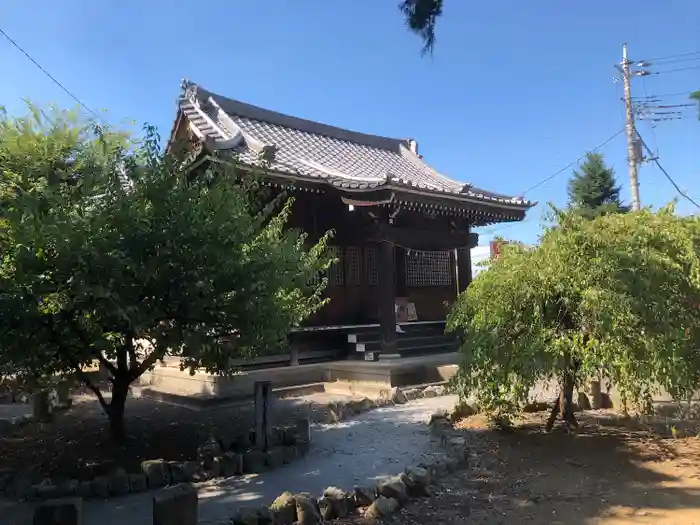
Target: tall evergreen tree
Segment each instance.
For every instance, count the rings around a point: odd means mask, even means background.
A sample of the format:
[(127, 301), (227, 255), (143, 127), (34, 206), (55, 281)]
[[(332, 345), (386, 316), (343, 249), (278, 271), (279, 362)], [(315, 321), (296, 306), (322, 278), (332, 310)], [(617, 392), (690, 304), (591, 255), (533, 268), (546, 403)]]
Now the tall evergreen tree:
[(573, 175), (568, 184), (569, 208), (588, 218), (592, 218), (605, 214), (627, 212), (629, 208), (623, 205), (620, 198), (620, 187), (616, 183), (614, 169), (606, 166), (603, 156), (597, 153), (588, 153), (585, 160), (581, 165), (578, 170), (574, 170)]

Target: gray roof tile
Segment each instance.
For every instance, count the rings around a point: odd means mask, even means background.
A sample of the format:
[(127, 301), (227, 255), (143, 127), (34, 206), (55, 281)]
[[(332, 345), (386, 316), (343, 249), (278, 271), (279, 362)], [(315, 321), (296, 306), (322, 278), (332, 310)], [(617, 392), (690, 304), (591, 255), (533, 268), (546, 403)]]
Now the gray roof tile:
[(526, 208), (532, 205), (529, 201), (493, 193), (445, 177), (429, 166), (417, 155), (411, 151), (407, 140), (389, 138), (355, 132), (274, 112), (217, 95), (189, 82), (183, 81), (184, 93), (180, 100), (180, 108), (202, 136), (218, 144), (217, 148), (235, 152), (243, 163), (254, 164), (258, 162), (260, 149), (265, 146), (273, 146), (277, 149), (271, 167), (275, 171), (326, 180), (334, 186), (360, 190), (385, 185), (402, 187), (406, 186), (432, 193), (459, 195), (471, 199)]

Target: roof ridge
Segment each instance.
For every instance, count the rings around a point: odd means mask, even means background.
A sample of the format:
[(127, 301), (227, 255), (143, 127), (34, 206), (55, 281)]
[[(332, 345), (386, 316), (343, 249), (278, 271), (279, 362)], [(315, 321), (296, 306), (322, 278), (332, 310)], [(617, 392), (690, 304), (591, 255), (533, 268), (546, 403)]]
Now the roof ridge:
[(398, 139), (354, 131), (323, 123), (301, 118), (253, 105), (212, 92), (195, 83), (188, 83), (188, 88), (195, 88), (197, 92), (202, 98), (211, 97), (221, 108), (227, 114), (261, 121), (313, 134), (323, 135), (332, 138), (398, 153), (400, 146), (407, 146), (407, 139)]

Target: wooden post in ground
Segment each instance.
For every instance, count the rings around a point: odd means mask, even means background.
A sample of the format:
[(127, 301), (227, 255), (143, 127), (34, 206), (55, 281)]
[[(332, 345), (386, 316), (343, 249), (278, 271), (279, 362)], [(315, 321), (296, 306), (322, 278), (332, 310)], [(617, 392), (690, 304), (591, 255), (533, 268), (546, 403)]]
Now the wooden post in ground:
[(602, 397), (601, 385), (600, 381), (593, 381), (590, 383), (591, 399), (591, 407), (595, 410), (603, 408)]
[(256, 381), (254, 385), (255, 421), (255, 445), (258, 450), (267, 451), (270, 440), (272, 425), (271, 417), (272, 391), (272, 383), (269, 381)]

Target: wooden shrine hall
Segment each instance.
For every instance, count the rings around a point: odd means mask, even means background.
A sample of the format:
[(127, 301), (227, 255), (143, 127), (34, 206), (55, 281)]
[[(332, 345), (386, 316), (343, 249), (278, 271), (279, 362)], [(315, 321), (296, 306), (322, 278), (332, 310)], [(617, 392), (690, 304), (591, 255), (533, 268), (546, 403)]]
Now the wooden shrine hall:
[(472, 228), (502, 222), (522, 220), (533, 203), (519, 198), (496, 194), (446, 177), (430, 167), (419, 153), (416, 140), (388, 138), (355, 132), (271, 111), (217, 95), (189, 81), (183, 81), (176, 120), (169, 143), (184, 141), (193, 144), (192, 165), (209, 162), (212, 157), (235, 159), (242, 169), (253, 168), (266, 159), (265, 183), (274, 188), (287, 188), (295, 198), (290, 226), (304, 229), (313, 240), (331, 229), (335, 231), (332, 248), (340, 261), (329, 269), (328, 304), (298, 330), (297, 334), (316, 334), (315, 346), (321, 338), (334, 348), (347, 340), (369, 360), (376, 360), (380, 354), (396, 354), (403, 333), (413, 333), (419, 349), (440, 346), (437, 342), (444, 331), (444, 321), (450, 305), (471, 281), (470, 249), (478, 243)]

